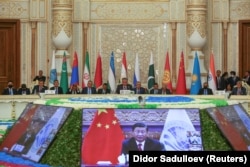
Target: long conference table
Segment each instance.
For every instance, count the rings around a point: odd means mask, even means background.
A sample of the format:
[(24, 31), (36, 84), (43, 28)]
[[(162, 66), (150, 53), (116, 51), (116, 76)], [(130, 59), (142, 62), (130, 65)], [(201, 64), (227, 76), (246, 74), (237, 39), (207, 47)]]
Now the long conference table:
[[(0, 95), (0, 120), (4, 120), (17, 119), (21, 114), (25, 108), (28, 103), (36, 103), (36, 101), (45, 101), (49, 99), (57, 98), (64, 99), (77, 97), (81, 97), (88, 96), (88, 98), (95, 97), (105, 96), (109, 98), (120, 96), (124, 96), (122, 95), (113, 94), (103, 95), (84, 95), (82, 94), (72, 95), (65, 94), (59, 95), (43, 94), (41, 95)], [(200, 95), (186, 95), (184, 96), (200, 99), (225, 99), (228, 101), (237, 101), (242, 104), (248, 113), (250, 113), (250, 97), (249, 95), (241, 96), (243, 95), (235, 96), (231, 96), (229, 100), (228, 98), (223, 95), (206, 95), (208, 96)], [(146, 94), (140, 96), (144, 97), (149, 96)], [(139, 96), (137, 95), (130, 95), (133, 96)]]

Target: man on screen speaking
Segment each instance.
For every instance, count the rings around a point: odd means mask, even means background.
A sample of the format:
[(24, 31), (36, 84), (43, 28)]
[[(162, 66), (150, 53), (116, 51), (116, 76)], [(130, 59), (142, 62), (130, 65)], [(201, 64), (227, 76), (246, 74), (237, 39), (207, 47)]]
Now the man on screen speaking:
[(163, 144), (157, 140), (152, 139), (147, 136), (148, 134), (148, 128), (146, 124), (142, 123), (135, 123), (132, 127), (132, 129), (133, 137), (129, 139), (124, 140), (122, 146), (122, 154), (128, 154), (129, 151), (165, 151), (165, 148)]

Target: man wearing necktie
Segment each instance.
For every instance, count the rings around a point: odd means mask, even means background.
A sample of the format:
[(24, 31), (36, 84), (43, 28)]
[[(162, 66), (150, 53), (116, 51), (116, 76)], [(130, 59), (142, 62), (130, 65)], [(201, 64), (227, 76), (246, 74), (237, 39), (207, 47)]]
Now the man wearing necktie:
[(216, 86), (217, 90), (223, 90), (221, 84), (221, 70), (217, 70), (216, 73)]
[(82, 90), (82, 94), (96, 94), (96, 90), (93, 86), (93, 83), (90, 79), (87, 84), (87, 87), (84, 87)]
[(231, 94), (232, 95), (247, 95), (247, 91), (245, 87), (242, 86), (242, 81), (238, 81), (236, 85), (237, 86), (233, 88)]
[(198, 93), (198, 95), (213, 95), (213, 93), (212, 88), (211, 90), (208, 86), (208, 82), (204, 82), (203, 84), (203, 88), (200, 89)]
[(123, 141), (121, 154), (128, 154), (129, 151), (165, 151), (165, 146), (158, 140), (153, 139), (148, 137), (148, 128), (146, 124), (139, 122), (137, 123), (135, 123), (132, 127), (132, 133), (133, 137), (130, 138)]
[(119, 94), (120, 94), (120, 91), (123, 90), (133, 90), (132, 85), (130, 84), (128, 84), (128, 79), (126, 78), (122, 78), (122, 84), (119, 84), (116, 89), (116, 93)]
[(17, 94), (17, 90), (14, 88), (13, 87), (13, 82), (12, 81), (8, 81), (8, 85), (7, 88), (4, 89), (2, 93), (4, 95), (16, 95)]
[(159, 90), (159, 86), (158, 83), (154, 83), (153, 87), (154, 88), (150, 90), (150, 94), (160, 94)]
[(145, 88), (141, 86), (141, 82), (139, 80), (136, 84), (135, 88), (133, 90), (135, 94), (146, 94), (146, 89)]
[(63, 90), (62, 87), (59, 86), (59, 81), (58, 80), (54, 80), (54, 86), (49, 89), (51, 90), (55, 90), (55, 94), (63, 94)]
[(46, 89), (47, 91), (48, 87), (44, 85), (44, 81), (42, 80), (40, 80), (38, 84), (39, 85), (34, 86), (33, 91), (32, 89), (32, 94), (44, 93)]

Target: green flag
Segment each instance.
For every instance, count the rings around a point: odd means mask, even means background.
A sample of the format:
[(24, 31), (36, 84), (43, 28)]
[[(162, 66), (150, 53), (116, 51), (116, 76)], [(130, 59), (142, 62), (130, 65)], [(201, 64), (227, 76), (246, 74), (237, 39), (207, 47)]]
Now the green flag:
[(67, 62), (66, 53), (64, 52), (63, 60), (62, 65), (61, 75), (60, 84), (61, 88), (62, 87), (64, 95), (65, 93), (66, 95), (68, 88), (68, 79), (67, 66)]
[(151, 56), (149, 66), (148, 79), (147, 83), (148, 81), (148, 89), (150, 90), (153, 86), (155, 82), (155, 78), (154, 69), (153, 56), (151, 52)]
[(83, 75), (82, 80), (82, 88), (87, 87), (87, 84), (90, 79), (90, 71), (89, 58), (89, 54), (87, 50), (86, 52), (85, 59), (85, 63)]

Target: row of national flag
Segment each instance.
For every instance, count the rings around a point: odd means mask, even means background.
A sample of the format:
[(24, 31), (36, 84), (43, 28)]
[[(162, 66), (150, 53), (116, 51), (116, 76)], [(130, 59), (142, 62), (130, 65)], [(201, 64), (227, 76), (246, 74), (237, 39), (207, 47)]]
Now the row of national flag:
[[(191, 79), (191, 83), (190, 94), (197, 94), (199, 90), (202, 86), (201, 81), (200, 69), (198, 56), (196, 51), (194, 60), (193, 73)], [(184, 59), (184, 55), (182, 51), (181, 54), (179, 68), (175, 94), (187, 94)], [(114, 93), (116, 89), (116, 78), (115, 67), (114, 52), (112, 52), (110, 56), (110, 60), (108, 76), (108, 85), (112, 93)], [(63, 89), (63, 92), (66, 93), (69, 87), (68, 82), (67, 62), (66, 53), (64, 52), (62, 63), (61, 76), (60, 81), (60, 85)], [(99, 52), (96, 61), (96, 67), (94, 79), (94, 87), (99, 88), (103, 85), (102, 70), (102, 58)], [(165, 65), (162, 83), (167, 85), (167, 88), (172, 92), (173, 90), (172, 85), (170, 65), (169, 57), (169, 53), (167, 51), (166, 56)], [(70, 85), (71, 86), (74, 84), (79, 85), (78, 56), (76, 52), (74, 52)], [(213, 53), (211, 53), (210, 58), (210, 62), (208, 80), (209, 87), (213, 90), (216, 90), (215, 74), (214, 59)], [(86, 87), (88, 82), (90, 79), (90, 73), (89, 54), (87, 50), (85, 57), (85, 61), (83, 74), (82, 79), (82, 88)], [(152, 89), (155, 82), (155, 72), (154, 67), (153, 54), (151, 53), (148, 72), (148, 78), (147, 83), (148, 89)], [(50, 74), (50, 82), (49, 80), (50, 87), (53, 86), (53, 82), (57, 79), (57, 73), (55, 63), (55, 52), (53, 51), (51, 67)], [(138, 54), (136, 54), (135, 61), (133, 81), (134, 87), (139, 80), (140, 82), (140, 67)], [(119, 81), (124, 77), (128, 78), (127, 66), (126, 53), (124, 52), (122, 56), (121, 75)]]

